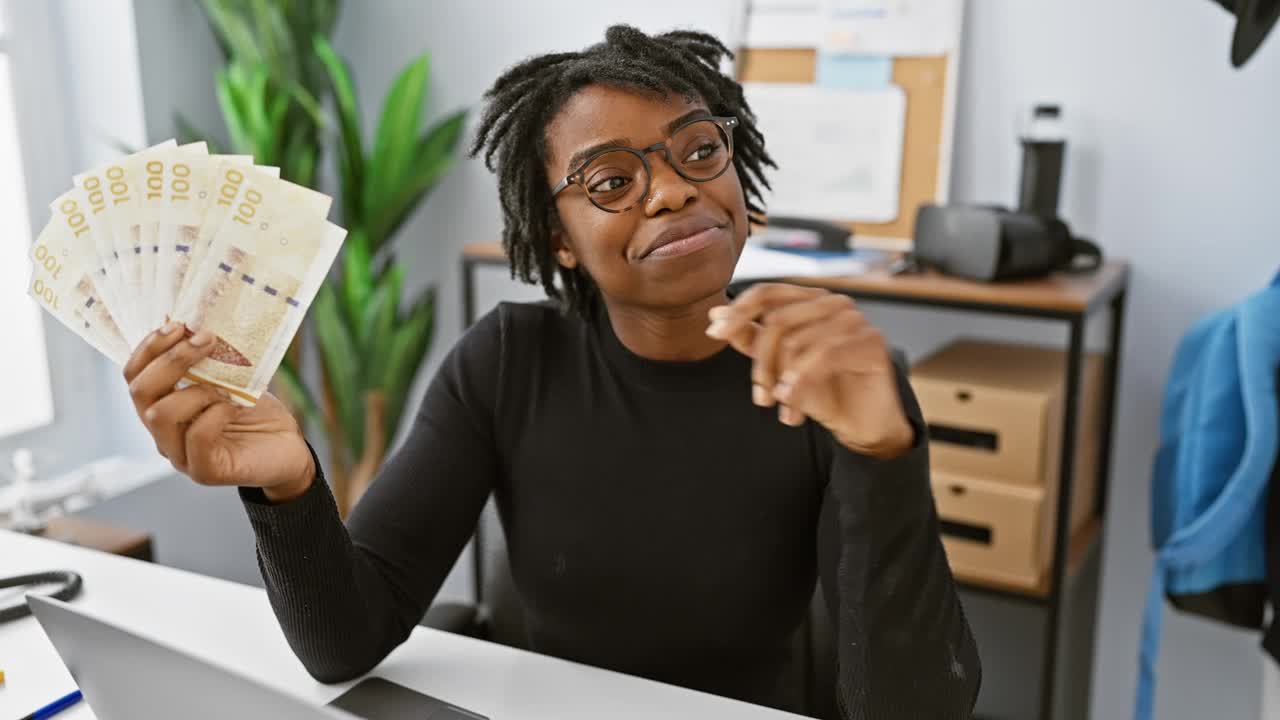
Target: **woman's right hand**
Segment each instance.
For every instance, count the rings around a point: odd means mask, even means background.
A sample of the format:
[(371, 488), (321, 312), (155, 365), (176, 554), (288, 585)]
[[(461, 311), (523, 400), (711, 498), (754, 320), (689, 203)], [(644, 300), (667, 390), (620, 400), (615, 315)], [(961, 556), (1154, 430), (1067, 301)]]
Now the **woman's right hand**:
[(302, 495), (314, 479), (318, 470), (295, 419), (277, 397), (264, 392), (255, 406), (247, 407), (231, 402), (225, 391), (199, 383), (180, 390), (173, 389), (190, 367), (208, 355), (214, 344), (212, 333), (205, 329), (184, 340), (183, 323), (172, 322), (148, 335), (137, 347), (123, 368), (136, 412), (152, 436), (158, 450), (175, 468), (203, 486), (260, 486), (270, 501), (281, 502)]

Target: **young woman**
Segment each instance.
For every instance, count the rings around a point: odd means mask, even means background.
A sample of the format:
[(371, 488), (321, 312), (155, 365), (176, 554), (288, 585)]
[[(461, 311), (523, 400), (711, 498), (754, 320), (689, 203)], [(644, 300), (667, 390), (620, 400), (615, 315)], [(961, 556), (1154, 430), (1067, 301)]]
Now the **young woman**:
[(798, 689), (788, 682), (789, 638), (803, 620), (819, 574), (830, 605), (838, 651), (837, 704), (848, 718), (968, 718), (980, 683), (979, 659), (944, 556), (930, 489), (924, 424), (902, 369), (894, 366), (881, 336), (845, 296), (780, 284), (758, 285), (732, 299), (726, 291), (771, 163), (739, 85), (717, 70), (728, 50), (712, 36), (685, 31), (652, 36), (619, 25), (589, 49), (528, 59), (496, 80), (473, 147), (498, 174), (505, 247), (515, 275), (546, 288), (547, 303), (501, 305), (472, 327), (447, 356), (427, 392), (407, 437), (343, 526), (317, 459), (284, 406), (268, 394), (253, 409), (232, 405), (204, 386), (173, 391), (184, 370), (209, 352), (210, 337), (160, 329), (141, 344), (124, 370), (138, 413), (173, 466), (201, 484), (238, 486), (254, 529), (269, 599), (295, 652), (315, 678), (329, 683), (359, 676), (380, 662), (420, 621), (466, 542), (489, 495), (496, 495), (533, 650), (785, 709), (802, 710)]

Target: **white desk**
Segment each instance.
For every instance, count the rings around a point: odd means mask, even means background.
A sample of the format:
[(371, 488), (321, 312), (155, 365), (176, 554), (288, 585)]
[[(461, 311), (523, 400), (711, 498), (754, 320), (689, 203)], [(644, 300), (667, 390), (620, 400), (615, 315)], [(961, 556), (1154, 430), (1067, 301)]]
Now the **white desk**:
[[(229, 664), (278, 688), (323, 705), (354, 683), (326, 685), (313, 681), (290, 650), (261, 589), (0, 530), (0, 577), (52, 569), (74, 569), (84, 577), (84, 589), (75, 603), (144, 636), (158, 637), (195, 655)], [(799, 716), (418, 626), (408, 640), (371, 673), (489, 716), (493, 720), (671, 718), (778, 720)], [(0, 625), (0, 668), (6, 673), (6, 685), (0, 688), (0, 720), (15, 719), (74, 689), (73, 681), (34, 617)], [(95, 716), (83, 702), (58, 716), (58, 720), (87, 720)], [(0, 590), (0, 604), (12, 601), (12, 595)]]

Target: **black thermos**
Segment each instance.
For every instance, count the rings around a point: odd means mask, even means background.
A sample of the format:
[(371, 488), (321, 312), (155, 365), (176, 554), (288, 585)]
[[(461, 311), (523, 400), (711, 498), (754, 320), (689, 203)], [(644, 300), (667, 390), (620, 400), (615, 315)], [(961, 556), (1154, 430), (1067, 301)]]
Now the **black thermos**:
[(1049, 217), (1057, 217), (1062, 170), (1065, 151), (1065, 138), (1062, 127), (1061, 108), (1055, 104), (1040, 104), (1033, 108), (1030, 119), (1022, 134), (1023, 157), (1018, 205), (1019, 211)]

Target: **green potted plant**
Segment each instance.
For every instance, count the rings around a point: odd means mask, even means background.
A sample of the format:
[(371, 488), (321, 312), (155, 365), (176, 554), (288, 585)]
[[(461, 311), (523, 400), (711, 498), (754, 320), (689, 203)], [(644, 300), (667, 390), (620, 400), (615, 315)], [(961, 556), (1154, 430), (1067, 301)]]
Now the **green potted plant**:
[[(252, 154), (259, 164), (278, 165), (284, 178), (314, 188), (322, 149), (331, 141), (339, 170), (340, 223), (349, 230), (335, 276), (323, 285), (311, 307), (307, 322), (276, 376), (275, 390), (306, 426), (323, 429), (329, 449), (325, 472), (344, 517), (372, 480), (401, 421), (409, 389), (429, 350), (434, 324), (434, 287), (404, 299), (404, 266), (395, 259), (395, 235), (454, 163), (467, 113), (459, 110), (424, 128), (423, 114), (430, 66), (427, 54), (420, 55), (399, 74), (385, 97), (373, 143), (366, 151), (351, 69), (328, 42), (339, 5), (335, 1), (277, 0), (205, 0), (205, 9), (229, 63), (217, 77), (218, 99), (234, 152)], [(313, 339), (320, 378), (313, 384), (302, 371), (302, 349)], [(322, 111), (329, 97), (334, 101), (336, 123)], [(190, 124), (179, 118), (179, 127), (194, 137)]]
[[(329, 83), (323, 65), (312, 50), (314, 37), (331, 35), (340, 9), (338, 0), (203, 0), (202, 6), (227, 64), (216, 73), (216, 93), (233, 152), (252, 155), (257, 163), (279, 167), (283, 178), (308, 187), (316, 187), (316, 172), (321, 159), (323, 118), (321, 108), (328, 95)], [(174, 119), (183, 139), (208, 138), (180, 114)]]
[(434, 288), (428, 287), (401, 305), (404, 268), (396, 259), (392, 238), (454, 163), (465, 122), (466, 111), (456, 111), (424, 129), (423, 112), (430, 68), (428, 55), (419, 56), (400, 73), (387, 93), (371, 148), (365, 149), (351, 71), (324, 37), (317, 35), (313, 47), (329, 73), (341, 140), (336, 148), (341, 186), (341, 222), (349, 231), (342, 255), (340, 279), (324, 284), (311, 308), (311, 322), (318, 348), (322, 375), (319, 403), (291, 364), (283, 365), (281, 376), (292, 402), (309, 420), (322, 424), (329, 440), (329, 463), (326, 469), (343, 515), (355, 503), (371, 481), (402, 418), (410, 386), (430, 347), (435, 309)]

